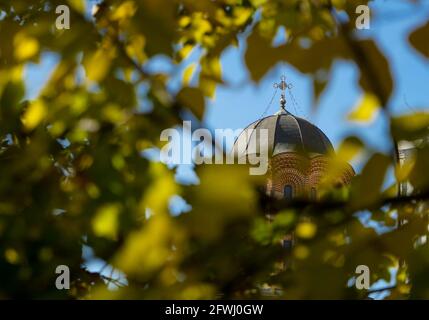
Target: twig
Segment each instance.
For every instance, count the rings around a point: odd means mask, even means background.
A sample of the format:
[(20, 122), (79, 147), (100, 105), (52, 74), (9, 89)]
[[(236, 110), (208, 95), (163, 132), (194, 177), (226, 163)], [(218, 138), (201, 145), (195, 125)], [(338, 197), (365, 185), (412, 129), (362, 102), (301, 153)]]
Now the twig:
[(274, 199), (263, 194), (262, 195), (262, 205), (268, 207), (268, 209), (274, 213), (284, 209), (294, 209), (313, 208), (318, 211), (327, 211), (339, 209), (343, 209), (347, 211), (355, 212), (367, 209), (370, 210), (382, 207), (386, 205), (401, 204), (406, 204), (415, 201), (420, 201), (429, 200), (429, 189), (417, 194), (392, 197), (387, 197), (371, 204), (371, 205), (364, 207), (350, 207), (348, 201), (322, 201), (300, 200), (298, 199), (290, 201)]
[(370, 290), (368, 290), (367, 295), (375, 293), (383, 292), (383, 291), (396, 289), (397, 285), (391, 285), (393, 286), (386, 287)]

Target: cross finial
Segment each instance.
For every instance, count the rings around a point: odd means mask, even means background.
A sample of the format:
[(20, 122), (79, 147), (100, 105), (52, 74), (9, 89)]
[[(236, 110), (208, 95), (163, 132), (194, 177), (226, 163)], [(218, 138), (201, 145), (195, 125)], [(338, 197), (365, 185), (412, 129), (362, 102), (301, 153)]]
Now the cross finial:
[(280, 107), (285, 111), (286, 111), (285, 107), (286, 103), (285, 93), (286, 89), (290, 89), (292, 86), (292, 85), (287, 83), (286, 80), (286, 78), (283, 74), (280, 79), (281, 79), (281, 82), (279, 83), (274, 83), (274, 88), (279, 89), (282, 91), (280, 99)]

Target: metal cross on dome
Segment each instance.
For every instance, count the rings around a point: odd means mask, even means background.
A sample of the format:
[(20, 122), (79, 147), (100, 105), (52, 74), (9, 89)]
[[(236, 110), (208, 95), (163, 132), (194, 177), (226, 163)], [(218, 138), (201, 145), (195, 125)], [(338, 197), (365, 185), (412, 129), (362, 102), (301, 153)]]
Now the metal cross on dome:
[(293, 87), (292, 84), (286, 82), (286, 78), (284, 75), (280, 77), (281, 81), (280, 83), (274, 83), (274, 88), (279, 89), (282, 91), (280, 99), (280, 105), (283, 110), (286, 111), (285, 107), (286, 103), (285, 93), (286, 89), (290, 89)]

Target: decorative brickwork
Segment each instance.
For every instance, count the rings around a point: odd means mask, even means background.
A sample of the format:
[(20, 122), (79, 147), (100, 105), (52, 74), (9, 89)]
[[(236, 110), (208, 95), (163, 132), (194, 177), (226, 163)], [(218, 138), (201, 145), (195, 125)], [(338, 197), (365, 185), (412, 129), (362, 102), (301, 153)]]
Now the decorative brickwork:
[[(285, 187), (288, 186), (292, 187), (293, 193), (293, 197), (309, 198), (313, 196), (317, 196), (317, 189), (322, 179), (327, 172), (328, 166), (328, 157), (324, 155), (319, 155), (308, 156), (295, 152), (287, 152), (273, 156), (270, 161), (267, 184), (267, 192), (277, 198), (283, 198)], [(333, 187), (338, 186), (348, 185), (354, 175), (354, 169), (347, 163), (339, 170), (340, 174), (334, 181)]]

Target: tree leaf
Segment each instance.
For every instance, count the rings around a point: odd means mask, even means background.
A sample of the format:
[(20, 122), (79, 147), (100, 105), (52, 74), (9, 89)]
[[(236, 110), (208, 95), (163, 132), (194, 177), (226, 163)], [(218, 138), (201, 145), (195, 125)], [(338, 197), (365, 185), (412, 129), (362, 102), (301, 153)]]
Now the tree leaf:
[(199, 80), (199, 87), (205, 96), (212, 98), (215, 98), (215, 93), (216, 87), (218, 83), (222, 83), (222, 74), (221, 65), (219, 57), (215, 56), (216, 57), (209, 57), (207, 56), (201, 59), (201, 70)]
[(107, 50), (100, 48), (89, 56), (84, 59), (84, 65), (86, 73), (88, 79), (95, 82), (99, 82), (103, 80), (107, 75), (110, 69), (110, 68), (114, 54), (113, 50)]
[(391, 130), (392, 134), (396, 140), (404, 140), (413, 141), (418, 139), (427, 137), (429, 133), (429, 113), (423, 111), (396, 117), (391, 120)]
[(409, 176), (409, 182), (414, 186), (414, 192), (425, 191), (429, 190), (429, 178), (427, 174), (423, 174), (427, 169), (429, 161), (429, 148), (426, 147), (416, 149), (416, 153), (415, 162), (412, 170)]
[(15, 58), (19, 61), (23, 61), (28, 60), (35, 56), (39, 51), (40, 46), (38, 40), (35, 38), (27, 35), (21, 32), (16, 35), (14, 39), (15, 53)]
[(26, 130), (28, 131), (32, 130), (39, 125), (40, 122), (43, 121), (47, 114), (47, 108), (44, 102), (40, 100), (36, 100), (28, 106), (28, 108), (25, 112), (22, 119), (23, 124)]
[(97, 212), (92, 221), (92, 225), (94, 234), (100, 237), (105, 237), (112, 240), (116, 240), (117, 238), (119, 223), (118, 218), (120, 211), (120, 205), (116, 203), (106, 204), (99, 208)]
[(427, 23), (411, 33), (409, 37), (409, 40), (412, 46), (419, 52), (427, 58), (429, 58), (429, 22), (427, 22)]
[(196, 66), (197, 65), (193, 63), (189, 65), (188, 65), (184, 71), (183, 76), (183, 84), (187, 86), (190, 84), (191, 80), (195, 70)]
[(376, 153), (368, 161), (362, 171), (361, 175), (356, 178), (356, 183), (352, 187), (351, 203), (353, 207), (365, 208), (365, 207), (376, 204), (379, 200), (381, 196), (381, 189), (383, 185), (386, 173), (390, 163), (390, 158), (380, 153)]
[(393, 81), (388, 61), (387, 60), (377, 46), (373, 40), (364, 40), (362, 41), (354, 42), (353, 50), (355, 59), (360, 69), (361, 73), (359, 82), (364, 91), (371, 93), (378, 97), (382, 108), (386, 107), (393, 89)]
[(177, 100), (186, 107), (190, 109), (196, 117), (200, 120), (204, 117), (205, 105), (204, 97), (200, 90), (196, 88), (186, 87), (179, 92), (177, 96)]
[(361, 122), (368, 122), (373, 121), (379, 109), (380, 105), (378, 98), (374, 95), (369, 93), (365, 93), (359, 100), (353, 111), (348, 115), (348, 119), (352, 121)]
[(336, 154), (340, 161), (344, 162), (348, 162), (352, 161), (355, 157), (361, 153), (364, 148), (364, 143), (363, 145), (362, 141), (355, 137), (348, 137), (341, 143), (337, 151), (336, 150)]

